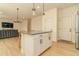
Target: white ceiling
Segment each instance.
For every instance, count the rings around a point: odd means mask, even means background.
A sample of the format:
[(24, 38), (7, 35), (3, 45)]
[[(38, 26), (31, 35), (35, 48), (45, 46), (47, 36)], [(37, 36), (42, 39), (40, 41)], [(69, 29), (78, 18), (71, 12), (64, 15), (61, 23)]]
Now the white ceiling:
[[(32, 3), (0, 3), (0, 14), (2, 11), (2, 14), (7, 15), (11, 17), (11, 16), (15, 18), (17, 13), (16, 12), (16, 8), (17, 8), (21, 9), (19, 11), (19, 15), (20, 17), (23, 16), (27, 18), (33, 17), (32, 13), (32, 9), (33, 5)], [(45, 10), (46, 10), (57, 7), (58, 8), (69, 7), (77, 4), (73, 3), (74, 4), (70, 3), (45, 3)], [(42, 3), (36, 3), (35, 6), (37, 8), (38, 5), (41, 7), (38, 9), (36, 9), (36, 12), (37, 14), (35, 15), (40, 15), (42, 12)]]

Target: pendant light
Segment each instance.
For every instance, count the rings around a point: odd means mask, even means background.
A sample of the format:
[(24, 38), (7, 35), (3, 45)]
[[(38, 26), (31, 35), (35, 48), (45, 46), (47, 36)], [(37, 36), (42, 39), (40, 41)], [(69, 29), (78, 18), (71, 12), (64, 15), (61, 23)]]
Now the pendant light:
[(33, 15), (37, 14), (35, 13), (36, 9), (35, 7), (35, 3), (33, 3), (32, 14), (33, 12), (32, 16)]
[(40, 8), (38, 4), (37, 9), (39, 9)]
[(45, 9), (44, 0), (43, 3), (43, 15), (45, 15)]
[(17, 20), (13, 22), (17, 23), (21, 23), (22, 22), (18, 20), (20, 20), (19, 17), (19, 8), (16, 9), (17, 13), (17, 19), (16, 17)]

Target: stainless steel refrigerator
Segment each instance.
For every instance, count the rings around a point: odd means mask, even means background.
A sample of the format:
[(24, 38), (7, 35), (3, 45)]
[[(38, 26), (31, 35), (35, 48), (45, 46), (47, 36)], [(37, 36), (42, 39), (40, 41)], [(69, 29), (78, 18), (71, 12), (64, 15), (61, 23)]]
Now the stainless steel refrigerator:
[(76, 20), (76, 29), (75, 33), (76, 31), (75, 36), (76, 34), (75, 41), (75, 45), (76, 49), (79, 49), (79, 11), (77, 11)]

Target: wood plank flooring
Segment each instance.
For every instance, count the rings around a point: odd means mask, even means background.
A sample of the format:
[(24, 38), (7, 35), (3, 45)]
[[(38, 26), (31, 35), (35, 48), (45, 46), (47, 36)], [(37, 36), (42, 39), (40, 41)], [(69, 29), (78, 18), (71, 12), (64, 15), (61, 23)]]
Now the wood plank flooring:
[(19, 40), (16, 36), (15, 38), (12, 38), (0, 39), (0, 56), (17, 56), (21, 55), (19, 45)]
[[(42, 56), (78, 56), (79, 54), (79, 50), (76, 50), (74, 44), (60, 41), (58, 42), (54, 42), (52, 46), (50, 47), (52, 48), (50, 48), (41, 55)], [(14, 38), (0, 39), (0, 56), (21, 56), (21, 54), (19, 46), (19, 38), (16, 37)]]
[(79, 54), (79, 50), (76, 50), (75, 48), (75, 44), (70, 43), (68, 42), (60, 41), (58, 42), (54, 42), (51, 48), (46, 51), (46, 52), (41, 55), (44, 56), (78, 56)]

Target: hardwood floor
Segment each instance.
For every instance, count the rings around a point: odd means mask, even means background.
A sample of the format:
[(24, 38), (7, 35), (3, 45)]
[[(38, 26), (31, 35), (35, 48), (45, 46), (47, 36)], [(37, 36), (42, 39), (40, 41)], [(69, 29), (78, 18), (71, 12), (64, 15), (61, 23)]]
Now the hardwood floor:
[(17, 56), (21, 55), (19, 45), (19, 40), (16, 36), (15, 38), (12, 38), (0, 39), (0, 56)]
[[(78, 56), (79, 54), (79, 50), (76, 50), (74, 44), (61, 41), (57, 42), (54, 42), (51, 48), (50, 48), (44, 52), (41, 56)], [(19, 45), (19, 39), (16, 37), (14, 38), (0, 39), (0, 56), (21, 56)]]
[(79, 54), (79, 50), (76, 50), (75, 48), (75, 44), (70, 43), (68, 42), (61, 41), (57, 42), (54, 42), (52, 46), (52, 47), (42, 54), (42, 56), (78, 56)]

